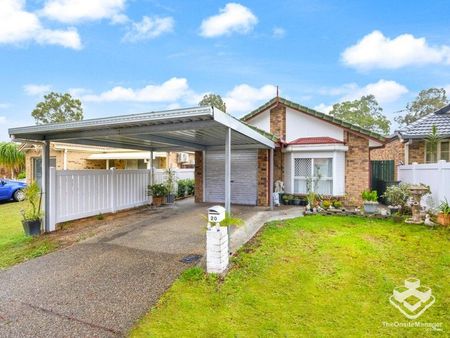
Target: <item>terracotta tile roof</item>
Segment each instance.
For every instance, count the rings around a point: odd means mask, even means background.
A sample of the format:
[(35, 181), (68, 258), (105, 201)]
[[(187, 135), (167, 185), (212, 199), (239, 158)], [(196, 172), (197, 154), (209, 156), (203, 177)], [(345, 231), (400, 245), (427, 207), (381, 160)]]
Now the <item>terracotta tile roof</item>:
[(342, 144), (345, 142), (329, 137), (308, 137), (304, 138), (299, 138), (295, 140), (288, 143), (290, 145), (301, 145), (320, 144), (335, 144), (337, 143)]

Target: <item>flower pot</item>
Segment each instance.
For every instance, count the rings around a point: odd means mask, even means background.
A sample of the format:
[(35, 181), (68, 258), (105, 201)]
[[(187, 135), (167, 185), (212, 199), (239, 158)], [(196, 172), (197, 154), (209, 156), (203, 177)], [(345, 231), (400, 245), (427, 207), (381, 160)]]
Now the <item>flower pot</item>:
[(160, 207), (162, 204), (164, 200), (164, 197), (162, 196), (153, 196), (153, 205), (156, 207)]
[(166, 196), (166, 203), (169, 204), (173, 204), (175, 201), (175, 197), (177, 197), (173, 194), (170, 194)]
[(26, 235), (29, 236), (35, 236), (40, 235), (41, 231), (41, 225), (42, 221), (40, 220), (34, 220), (32, 221), (22, 221), (22, 224)]
[(450, 214), (445, 215), (444, 213), (439, 213), (437, 216), (437, 222), (442, 225), (447, 226), (449, 226), (450, 224)]
[(364, 202), (364, 212), (370, 214), (376, 213), (378, 208), (378, 202)]
[(299, 200), (295, 199), (294, 201), (293, 199), (293, 205), (299, 206), (301, 202), (301, 200)]

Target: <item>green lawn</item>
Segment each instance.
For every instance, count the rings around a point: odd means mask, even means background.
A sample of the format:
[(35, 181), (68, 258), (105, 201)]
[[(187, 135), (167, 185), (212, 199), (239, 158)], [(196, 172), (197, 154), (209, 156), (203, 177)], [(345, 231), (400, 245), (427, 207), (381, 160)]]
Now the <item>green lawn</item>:
[[(211, 276), (206, 276), (200, 268), (187, 270), (158, 303), (131, 331), (131, 337), (323, 337), (402, 336), (406, 337), (447, 336), (450, 331), (449, 311), (450, 307), (450, 274), (449, 233), (447, 229), (431, 230), (423, 226), (399, 224), (390, 221), (360, 218), (313, 216), (282, 222), (275, 222), (268, 225), (253, 242), (244, 247), (234, 259), (234, 266), (224, 280)], [(394, 287), (402, 285), (404, 280), (412, 276), (419, 278), (423, 285), (430, 286), (437, 301), (416, 321), (442, 323), (444, 332), (433, 332), (424, 328), (385, 327), (383, 322), (411, 322), (388, 302)]]
[(23, 208), (24, 203), (7, 202), (9, 203), (0, 203), (0, 269), (8, 267), (34, 257), (40, 256), (54, 249), (56, 245), (47, 239), (42, 237), (38, 238), (34, 238), (25, 236), (22, 226), (21, 221), (20, 209)]

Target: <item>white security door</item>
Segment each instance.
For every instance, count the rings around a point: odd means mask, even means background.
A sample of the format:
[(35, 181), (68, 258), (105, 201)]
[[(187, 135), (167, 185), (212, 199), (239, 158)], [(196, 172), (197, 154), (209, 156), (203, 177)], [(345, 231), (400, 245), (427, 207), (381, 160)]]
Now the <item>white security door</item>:
[[(231, 203), (236, 204), (253, 205), (257, 205), (257, 150), (231, 150)], [(225, 174), (224, 151), (207, 151), (205, 165), (205, 201), (213, 203), (224, 203), (224, 178)]]

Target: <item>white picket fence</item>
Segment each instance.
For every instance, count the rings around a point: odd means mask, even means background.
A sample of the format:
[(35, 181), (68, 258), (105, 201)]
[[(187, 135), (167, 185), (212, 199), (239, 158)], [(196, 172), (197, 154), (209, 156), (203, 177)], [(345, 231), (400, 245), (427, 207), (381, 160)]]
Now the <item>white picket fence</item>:
[[(73, 220), (105, 213), (113, 213), (122, 210), (141, 206), (151, 202), (151, 197), (147, 196), (147, 187), (151, 181), (151, 170), (68, 170), (58, 171), (50, 167), (50, 217), (50, 223), (49, 227), (51, 231), (55, 230), (57, 223)], [(175, 169), (176, 179), (194, 179), (194, 173), (193, 169)], [(166, 180), (165, 170), (156, 169), (154, 173), (154, 183), (162, 183)]]
[(430, 207), (437, 207), (446, 197), (450, 202), (450, 162), (440, 161), (437, 163), (403, 165), (398, 167), (398, 179), (403, 182), (413, 184), (418, 184), (422, 183), (430, 186), (432, 200), (428, 197), (424, 197), (424, 202)]

